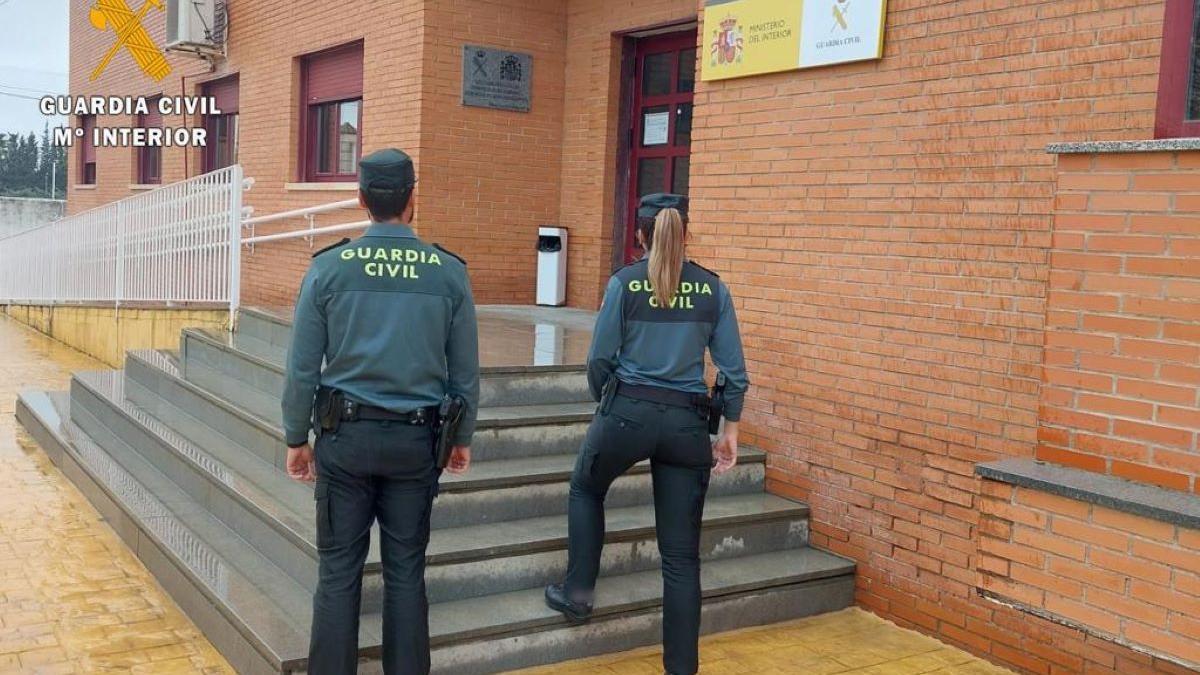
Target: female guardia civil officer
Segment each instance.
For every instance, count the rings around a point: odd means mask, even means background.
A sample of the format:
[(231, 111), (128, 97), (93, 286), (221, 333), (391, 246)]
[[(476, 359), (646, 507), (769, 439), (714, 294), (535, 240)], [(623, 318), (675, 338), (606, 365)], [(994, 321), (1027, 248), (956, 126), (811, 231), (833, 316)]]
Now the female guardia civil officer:
[[(651, 459), (657, 534), (664, 581), (664, 667), (670, 675), (689, 675), (697, 672), (701, 600), (699, 546), (702, 512), (711, 470), (726, 472), (737, 462), (738, 424), (748, 383), (739, 332), (729, 290), (714, 273), (685, 258), (687, 197), (658, 194), (645, 196), (639, 204), (637, 237), (649, 255), (619, 271), (611, 278), (598, 316), (588, 360), (588, 380), (593, 398), (602, 401), (579, 454), (570, 486), (568, 568), (565, 582), (546, 587), (546, 603), (575, 623), (589, 618), (605, 532), (603, 501), (612, 482), (638, 461)], [(726, 379), (725, 428), (717, 442), (710, 445), (704, 365), (705, 349)]]

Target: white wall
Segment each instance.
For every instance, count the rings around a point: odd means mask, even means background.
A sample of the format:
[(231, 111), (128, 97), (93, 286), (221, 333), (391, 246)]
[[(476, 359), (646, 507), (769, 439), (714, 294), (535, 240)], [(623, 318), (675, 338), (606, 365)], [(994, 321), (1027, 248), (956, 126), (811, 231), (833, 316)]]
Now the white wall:
[(62, 217), (65, 209), (65, 201), (59, 200), (6, 197), (0, 197), (0, 237), (7, 236), (16, 232), (47, 223)]

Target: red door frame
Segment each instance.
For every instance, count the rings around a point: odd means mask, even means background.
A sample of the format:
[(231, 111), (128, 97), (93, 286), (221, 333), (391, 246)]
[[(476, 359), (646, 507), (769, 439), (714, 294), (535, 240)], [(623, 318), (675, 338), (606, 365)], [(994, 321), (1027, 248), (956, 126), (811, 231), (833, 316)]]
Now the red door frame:
[[(684, 31), (642, 38), (636, 42), (630, 121), (629, 177), (627, 187), (627, 207), (624, 242), (626, 262), (632, 261), (639, 253), (634, 232), (638, 199), (639, 160), (647, 158), (665, 158), (664, 184), (661, 191), (670, 193), (675, 171), (675, 157), (690, 157), (690, 143), (686, 146), (674, 146), (677, 115), (681, 104), (693, 104), (694, 92), (678, 92), (679, 66), (679, 52), (696, 47), (697, 33), (695, 27)], [(670, 69), (670, 94), (645, 97), (642, 92), (643, 70), (646, 56), (668, 52), (673, 53)], [(643, 108), (666, 106), (670, 114), (667, 133), (668, 141), (665, 145), (642, 147)]]
[(1154, 138), (1169, 138), (1195, 136), (1200, 135), (1200, 120), (1187, 120), (1188, 106), (1188, 97), (1191, 87), (1193, 46), (1195, 23), (1195, 0), (1167, 0), (1165, 7), (1164, 26), (1160, 62), (1160, 74), (1157, 95), (1157, 105)]

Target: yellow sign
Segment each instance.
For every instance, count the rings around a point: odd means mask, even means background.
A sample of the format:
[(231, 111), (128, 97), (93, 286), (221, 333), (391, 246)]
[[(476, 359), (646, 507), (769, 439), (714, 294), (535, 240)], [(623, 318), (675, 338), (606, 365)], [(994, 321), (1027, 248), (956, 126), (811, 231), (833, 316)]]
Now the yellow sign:
[(145, 0), (135, 13), (125, 0), (96, 0), (89, 13), (90, 22), (96, 30), (105, 31), (111, 28), (116, 35), (116, 40), (89, 78), (93, 81), (98, 78), (121, 48), (125, 48), (143, 71), (156, 81), (160, 81), (172, 71), (163, 53), (153, 41), (141, 22), (152, 6), (162, 12), (164, 8), (162, 0)]
[(704, 18), (704, 38), (706, 45), (706, 55), (702, 67), (702, 79), (709, 80), (731, 78), (790, 69), (796, 67), (800, 36), (801, 3), (769, 0), (734, 0), (730, 2), (710, 3), (706, 8)]
[(702, 80), (710, 81), (833, 64), (881, 58), (887, 0), (706, 0), (703, 25), (705, 49), (701, 75)]

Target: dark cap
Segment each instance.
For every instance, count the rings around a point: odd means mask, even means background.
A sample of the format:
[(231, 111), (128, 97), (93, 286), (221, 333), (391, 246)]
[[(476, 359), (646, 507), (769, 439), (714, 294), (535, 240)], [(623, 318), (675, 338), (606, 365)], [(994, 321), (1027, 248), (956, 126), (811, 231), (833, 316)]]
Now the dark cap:
[(410, 156), (401, 150), (389, 148), (377, 151), (361, 159), (359, 163), (359, 185), (361, 190), (386, 190), (395, 191), (412, 189), (416, 182), (414, 166)]
[(655, 218), (662, 209), (673, 208), (678, 210), (686, 220), (688, 209), (688, 197), (683, 195), (666, 193), (657, 193), (647, 195), (641, 198), (636, 214), (640, 218)]

